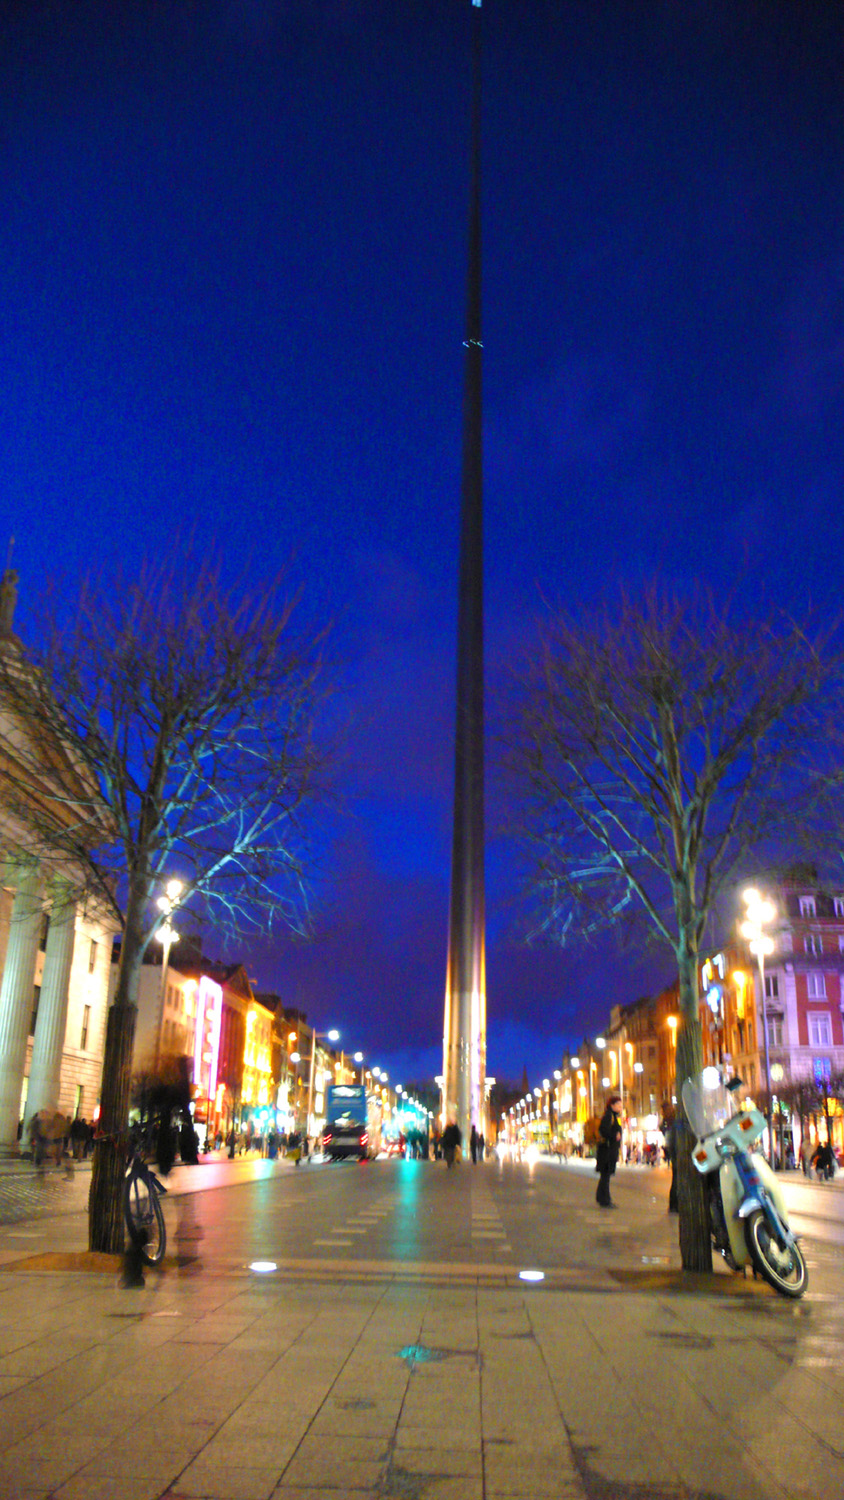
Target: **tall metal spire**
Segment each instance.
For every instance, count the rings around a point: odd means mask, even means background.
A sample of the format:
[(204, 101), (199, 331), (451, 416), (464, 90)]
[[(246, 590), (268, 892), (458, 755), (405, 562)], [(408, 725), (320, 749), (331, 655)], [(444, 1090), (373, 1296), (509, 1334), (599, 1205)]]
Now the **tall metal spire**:
[(484, 724), (482, 430), (481, 243), (481, 9), (479, 0), (473, 0), (471, 18), (473, 65), (470, 208), (464, 376), (462, 506), (457, 653), (457, 694), (454, 804), (449, 931), (444, 1028), (443, 1106), (446, 1118), (455, 1117), (466, 1139), (473, 1123), (482, 1128), (485, 1090), (486, 1036), (484, 849)]

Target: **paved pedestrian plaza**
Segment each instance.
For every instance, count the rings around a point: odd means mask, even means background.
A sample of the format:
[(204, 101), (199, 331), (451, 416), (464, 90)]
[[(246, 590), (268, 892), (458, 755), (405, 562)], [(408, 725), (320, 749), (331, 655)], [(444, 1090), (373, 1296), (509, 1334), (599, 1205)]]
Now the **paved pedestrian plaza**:
[[(121, 1264), (85, 1256), (85, 1215), (71, 1203), (80, 1181), (69, 1187), (65, 1213), (44, 1212), (0, 1230), (0, 1496), (13, 1500), (359, 1500), (490, 1500), (508, 1496), (592, 1500), (770, 1500), (844, 1495), (841, 1251), (836, 1241), (844, 1195), (832, 1191), (821, 1204), (809, 1248), (811, 1293), (794, 1305), (748, 1277), (683, 1277), (662, 1173), (621, 1171), (613, 1187), (619, 1209), (603, 1216), (594, 1204), (594, 1179), (578, 1168), (483, 1165), (446, 1173), (440, 1164), (390, 1161), (362, 1167), (292, 1169), (287, 1163), (220, 1164), (174, 1173), (166, 1205), (170, 1243), (164, 1270), (146, 1272), (144, 1287), (124, 1287)], [(544, 1270), (542, 1283), (520, 1280), (523, 1269)], [(250, 1270), (259, 1253), (275, 1271)]]

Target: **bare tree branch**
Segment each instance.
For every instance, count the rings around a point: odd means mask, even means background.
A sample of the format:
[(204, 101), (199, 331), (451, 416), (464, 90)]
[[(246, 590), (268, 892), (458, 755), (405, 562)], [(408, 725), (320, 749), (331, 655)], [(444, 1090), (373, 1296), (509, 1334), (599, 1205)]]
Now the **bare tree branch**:
[[(637, 905), (678, 965), (681, 1017), (677, 1051), (678, 1084), (701, 1067), (698, 974), (700, 945), (719, 895), (750, 858), (815, 825), (821, 803), (828, 813), (842, 782), (825, 762), (828, 726), (837, 718), (842, 666), (837, 652), (788, 619), (737, 624), (704, 593), (683, 604), (653, 588), (635, 601), (624, 599), (616, 613), (595, 617), (589, 626), (562, 613), (548, 621), (540, 648), (521, 677), (513, 758), (524, 792), (523, 834), (532, 852), (528, 885), (542, 928), (564, 942), (617, 922), (622, 912)], [(708, 1234), (699, 1206), (683, 1220), (681, 1188), (681, 1244), (687, 1266), (709, 1257)]]

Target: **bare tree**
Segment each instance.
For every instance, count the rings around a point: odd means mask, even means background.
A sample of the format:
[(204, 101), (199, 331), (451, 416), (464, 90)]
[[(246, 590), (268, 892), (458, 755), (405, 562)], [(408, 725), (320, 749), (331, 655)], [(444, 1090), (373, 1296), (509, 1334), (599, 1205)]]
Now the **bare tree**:
[[(522, 683), (521, 733), (515, 753), (527, 798), (526, 831), (532, 853), (529, 880), (543, 926), (563, 943), (619, 921), (636, 909), (677, 964), (681, 1018), (677, 1046), (677, 1087), (702, 1068), (698, 973), (701, 941), (720, 892), (735, 879), (748, 855), (769, 854), (777, 839), (795, 834), (812, 792), (811, 757), (817, 748), (826, 692), (837, 669), (818, 644), (791, 622), (736, 623), (706, 595), (689, 604), (668, 599), (654, 589), (636, 601), (623, 600), (616, 613), (603, 612), (586, 622), (562, 614), (551, 622)], [(681, 1262), (689, 1270), (711, 1269), (710, 1233), (702, 1184), (691, 1165), (689, 1132), (683, 1129), (678, 1172)]]
[(0, 796), (36, 840), (39, 850), (115, 910), (123, 931), (116, 993), (107, 1028), (99, 1139), (94, 1160), (90, 1214), (90, 1247), (97, 1250), (122, 1250), (121, 1189), (138, 984), (143, 957), (164, 917), (154, 901), (168, 875), (183, 881), (182, 903), (225, 935), (302, 927), (306, 919), (304, 809), (323, 788), (313, 730), (322, 644), (320, 632), (296, 629), (293, 601), (283, 601), (280, 582), (268, 588), (223, 577), (220, 568), (180, 556), (178, 567), (149, 567), (131, 582), (116, 576), (84, 588), (75, 621), (67, 627), (53, 609), (42, 618), (42, 648), (28, 653), (20, 643), (0, 654), (0, 694), (9, 745), (0, 744)]

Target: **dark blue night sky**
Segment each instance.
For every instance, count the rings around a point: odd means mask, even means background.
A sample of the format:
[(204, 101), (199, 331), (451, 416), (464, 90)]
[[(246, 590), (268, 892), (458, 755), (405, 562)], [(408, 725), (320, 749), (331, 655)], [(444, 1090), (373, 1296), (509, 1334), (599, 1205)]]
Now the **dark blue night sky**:
[[(58, 568), (65, 578), (178, 546), (180, 537), (221, 549), (233, 573), (272, 574), (291, 557), (311, 615), (335, 618), (343, 713), (354, 725), (342, 776), (344, 811), (321, 827), (313, 947), (254, 955), (255, 975), (405, 1078), (439, 1070), (448, 899), (469, 105), (468, 0), (232, 0), (130, 4), (6, 2), (0, 10), (0, 351), (3, 403), (2, 513), (21, 576), (20, 631), (37, 619), (43, 581)], [(488, 679), (491, 707), (547, 598), (581, 607), (658, 574), (681, 588), (693, 579), (831, 613), (841, 604), (844, 353), (844, 24), (840, 4), (761, 0), (485, 0), (484, 251)], [(489, 760), (489, 1071), (510, 1076), (553, 1067), (565, 1042), (604, 1022), (610, 1005), (671, 976), (668, 963), (594, 948), (561, 953), (526, 947), (492, 743)]]

